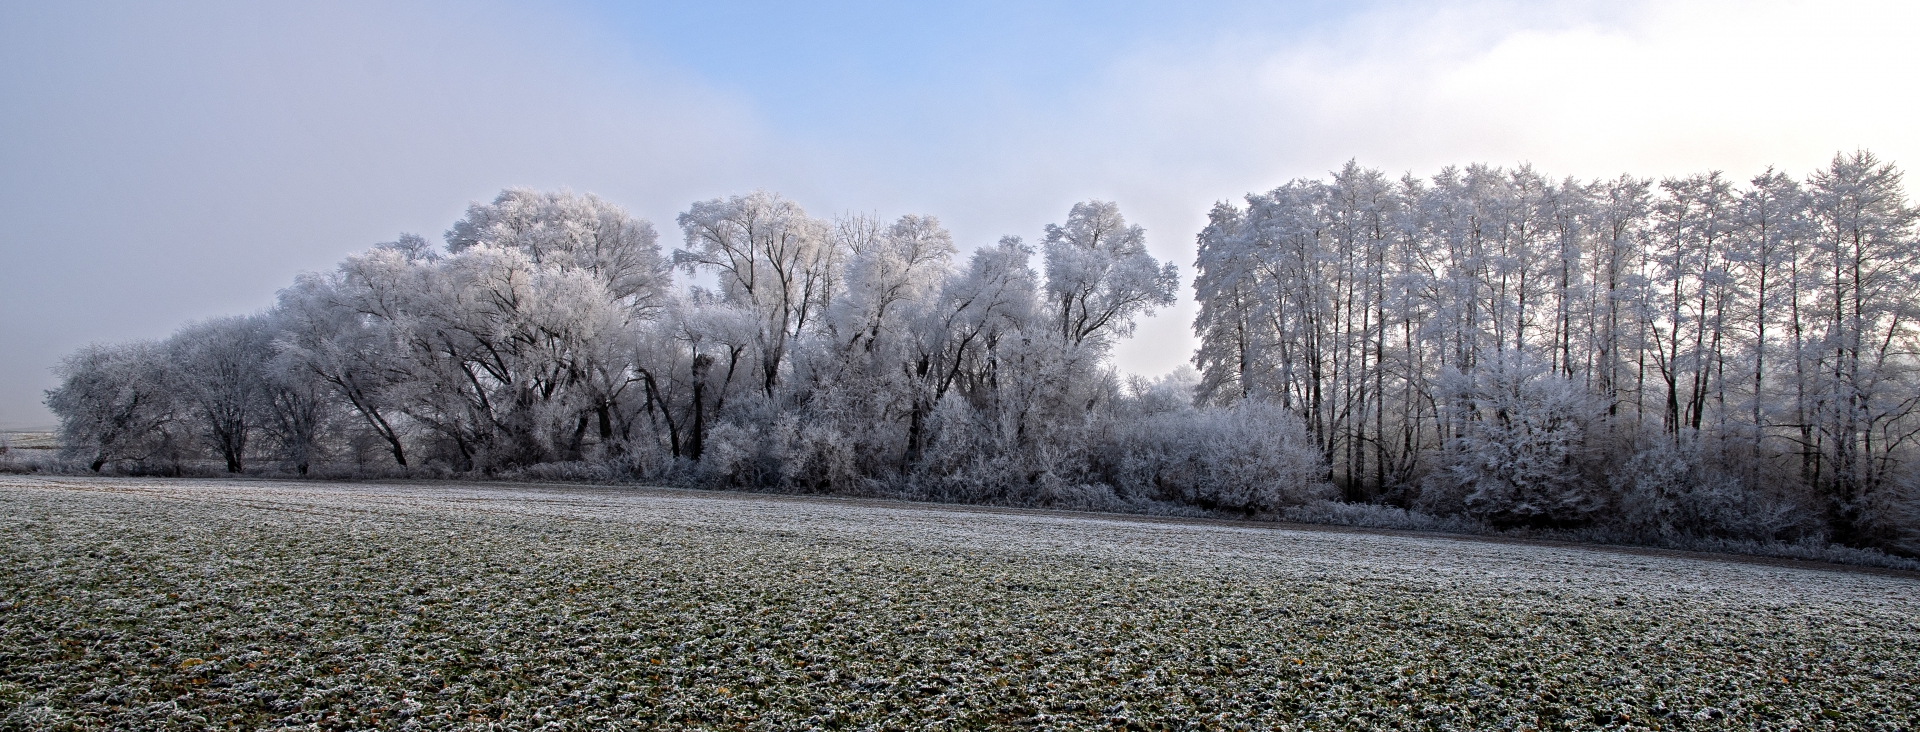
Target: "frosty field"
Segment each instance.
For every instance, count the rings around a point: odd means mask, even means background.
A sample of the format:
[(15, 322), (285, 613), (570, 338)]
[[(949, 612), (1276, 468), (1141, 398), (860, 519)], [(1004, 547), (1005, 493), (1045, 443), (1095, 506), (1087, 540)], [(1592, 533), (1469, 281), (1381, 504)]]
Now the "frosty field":
[(333, 484), (0, 476), (0, 728), (805, 728), (1407, 728), (1912, 729), (1920, 724), (1920, 584), (1910, 576), (1440, 538), (660, 490), (440, 484)]

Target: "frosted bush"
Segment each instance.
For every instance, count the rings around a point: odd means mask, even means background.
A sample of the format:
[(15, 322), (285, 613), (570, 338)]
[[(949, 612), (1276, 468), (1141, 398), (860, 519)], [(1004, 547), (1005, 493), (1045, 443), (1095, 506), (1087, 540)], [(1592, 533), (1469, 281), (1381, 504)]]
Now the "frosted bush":
[(1543, 364), (1516, 354), (1507, 354), (1474, 371), (1449, 373), (1446, 385), (1460, 400), (1475, 405), (1476, 411), (1466, 416), (1463, 433), (1448, 446), (1449, 466), (1439, 481), (1450, 481), (1468, 515), (1498, 524), (1564, 523), (1585, 521), (1606, 506), (1604, 495), (1583, 471), (1586, 428), (1603, 410), (1597, 399), (1578, 384), (1547, 372)]
[(784, 459), (783, 472), (788, 486), (808, 492), (858, 492), (865, 485), (867, 472), (861, 469), (861, 454), (878, 446), (863, 442), (839, 428), (835, 423), (787, 418), (777, 425), (783, 436)]
[(613, 468), (606, 463), (593, 463), (580, 461), (540, 463), (504, 472), (500, 475), (502, 479), (540, 481), (609, 483), (614, 481), (615, 475)]
[(1139, 494), (1224, 510), (1263, 513), (1331, 496), (1332, 488), (1324, 481), (1328, 469), (1297, 416), (1276, 404), (1243, 400), (1223, 409), (1168, 411), (1115, 427), (1116, 437), (1110, 449), (1115, 484), (1124, 494)]
[(1441, 531), (1467, 533), (1479, 533), (1482, 529), (1481, 525), (1460, 517), (1441, 517), (1393, 506), (1339, 502), (1330, 500), (1319, 500), (1299, 506), (1286, 508), (1279, 514), (1283, 520), (1314, 524), (1422, 531)]
[(1920, 557), (1920, 465), (1909, 465), (1896, 475), (1889, 486), (1869, 504), (1868, 517), (1884, 543), (1891, 549), (1910, 557)]
[(1635, 454), (1611, 474), (1611, 484), (1620, 501), (1620, 518), (1629, 530), (1669, 541), (1685, 537), (1717, 537), (1764, 542), (1782, 538), (1805, 521), (1806, 507), (1758, 487), (1746, 485), (1729, 471), (1712, 469), (1706, 463), (1699, 437), (1689, 432), (1672, 438), (1656, 438), (1653, 444)]
[(715, 486), (758, 487), (769, 485), (769, 481), (776, 478), (768, 463), (773, 457), (769, 454), (770, 450), (756, 431), (736, 424), (724, 423), (712, 427), (705, 439), (704, 453), (695, 465), (698, 478), (702, 483)]

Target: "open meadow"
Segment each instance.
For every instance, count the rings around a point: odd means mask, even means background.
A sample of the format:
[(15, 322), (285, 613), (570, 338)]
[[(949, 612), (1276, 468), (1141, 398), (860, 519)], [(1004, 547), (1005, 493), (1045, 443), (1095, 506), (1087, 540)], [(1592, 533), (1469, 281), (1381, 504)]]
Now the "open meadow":
[(1437, 537), (1072, 514), (664, 490), (436, 483), (353, 484), (256, 481), (0, 477), (0, 729), (292, 728), (509, 729), (696, 728), (1594, 729), (1912, 729), (1920, 725), (1920, 581), (1911, 574)]

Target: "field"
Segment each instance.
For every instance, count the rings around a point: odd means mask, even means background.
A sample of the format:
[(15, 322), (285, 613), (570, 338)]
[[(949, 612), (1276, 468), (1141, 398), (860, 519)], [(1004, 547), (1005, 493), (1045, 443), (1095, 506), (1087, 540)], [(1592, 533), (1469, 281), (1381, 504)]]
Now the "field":
[(1735, 729), (1912, 729), (1920, 725), (1920, 581), (1907, 574), (1433, 537), (658, 490), (475, 485), (0, 477), (0, 729), (276, 728), (706, 728)]
[(0, 431), (0, 445), (5, 445), (13, 449), (56, 450), (58, 446), (58, 438), (54, 433), (45, 431)]

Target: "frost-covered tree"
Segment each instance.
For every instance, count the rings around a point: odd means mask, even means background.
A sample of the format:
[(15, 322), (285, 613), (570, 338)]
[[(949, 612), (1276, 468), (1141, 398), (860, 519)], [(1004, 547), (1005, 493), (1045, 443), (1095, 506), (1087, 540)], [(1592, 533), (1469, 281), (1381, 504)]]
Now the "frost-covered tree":
[(913, 401), (906, 446), (906, 463), (917, 463), (926, 450), (931, 416), (950, 393), (962, 394), (969, 405), (982, 409), (992, 404), (999, 369), (998, 348), (1005, 338), (1031, 326), (1036, 305), (1037, 275), (1028, 264), (1032, 251), (1017, 237), (1004, 237), (994, 246), (976, 249), (964, 270), (948, 274), (931, 306), (920, 310), (911, 326), (912, 342), (905, 368), (910, 376)]
[[(337, 401), (330, 385), (285, 348), (276, 347), (273, 359), (265, 365), (264, 395), (259, 424), (272, 443), (274, 456), (298, 475), (307, 475), (312, 465), (328, 453), (327, 440), (335, 425)], [(281, 320), (276, 312), (271, 328), (277, 336)]]
[[(1770, 169), (1750, 181), (1751, 187), (1741, 194), (1737, 234), (1740, 242), (1735, 259), (1741, 308), (1738, 327), (1749, 340), (1742, 380), (1747, 381), (1745, 413), (1756, 451), (1767, 448), (1766, 441), (1776, 426), (1790, 427), (1789, 440), (1805, 444), (1810, 443), (1803, 383), (1782, 373), (1784, 363), (1801, 372), (1802, 337), (1788, 337), (1798, 331), (1800, 290), (1797, 266), (1803, 259), (1810, 230), (1806, 216), (1807, 199), (1801, 187), (1791, 178)], [(1781, 391), (1787, 383), (1796, 387), (1790, 398)]]
[(270, 314), (192, 325), (164, 343), (92, 348), (71, 357), (50, 397), (71, 447), (95, 469), (175, 470), (212, 456), (237, 471), (269, 460), (293, 472), (382, 445), (401, 469), (596, 475), (697, 485), (1099, 508), (1183, 505), (1263, 515), (1330, 496), (1460, 515), (1499, 525), (1602, 527), (1654, 541), (1827, 538), (1896, 549), (1913, 545), (1920, 483), (1920, 258), (1915, 219), (1894, 167), (1857, 152), (1802, 180), (1769, 171), (1742, 184), (1718, 173), (1668, 178), (1555, 179), (1528, 166), (1472, 165), (1395, 178), (1357, 164), (1215, 205), (1197, 239), (1194, 373), (1153, 382), (1116, 372), (1108, 355), (1144, 315), (1171, 304), (1178, 271), (1148, 254), (1143, 233), (1108, 202), (1079, 203), (1032, 248), (1013, 236), (968, 252), (930, 216), (817, 218), (769, 191), (693, 203), (677, 220), (685, 239), (667, 264), (650, 225), (593, 196), (512, 189), (468, 209), (439, 248), (411, 234), (294, 281)]
[(1639, 359), (1639, 310), (1647, 280), (1641, 275), (1648, 215), (1652, 205), (1650, 181), (1624, 176), (1595, 184), (1592, 215), (1588, 224), (1590, 242), (1588, 260), (1594, 282), (1589, 337), (1594, 389), (1606, 402), (1609, 416), (1620, 417), (1625, 400), (1632, 398), (1631, 413), (1637, 417), (1642, 406), (1644, 362)]
[(392, 247), (383, 247), (373, 255), (350, 258), (333, 272), (300, 275), (292, 286), (279, 292), (277, 309), (279, 358), (284, 368), (324, 384), (358, 416), (365, 430), (379, 439), (400, 469), (409, 467), (405, 440), (407, 424), (401, 402), (409, 384), (409, 367), (399, 339), (396, 319), (402, 314), (406, 292), (394, 270), (432, 262), (424, 238), (404, 237)]
[[(873, 352), (886, 346), (884, 341), (897, 336), (919, 314), (915, 311), (929, 301), (949, 272), (956, 249), (950, 234), (932, 216), (903, 216), (891, 226), (873, 231), (869, 236), (842, 236), (847, 254), (845, 291), (834, 303), (829, 315), (829, 328), (839, 349)], [(857, 221), (841, 228), (861, 229)]]
[(406, 353), (414, 386), (402, 407), (411, 418), (431, 427), (458, 452), (461, 462), (471, 467), (513, 466), (559, 459), (578, 459), (604, 396), (592, 382), (598, 359), (625, 356), (625, 350), (607, 342), (624, 334), (631, 315), (589, 271), (541, 267), (519, 251), (476, 246), (409, 273), (417, 297), (399, 314), (397, 335)]
[(763, 392), (770, 398), (779, 384), (791, 342), (814, 326), (831, 299), (843, 256), (826, 223), (809, 217), (800, 206), (773, 193), (758, 191), (747, 195), (698, 202), (678, 217), (687, 247), (673, 251), (673, 262), (692, 274), (706, 271), (718, 280), (718, 301), (753, 313), (760, 320), (756, 346)]
[(273, 334), (265, 317), (237, 316), (210, 320), (191, 325), (174, 334), (165, 344), (169, 388), (185, 407), (185, 412), (232, 473), (243, 473), (249, 440), (269, 411), (270, 373)]
[(1127, 224), (1115, 203), (1089, 201), (1073, 205), (1065, 225), (1048, 225), (1042, 247), (1045, 262), (1046, 290), (1056, 331), (1063, 340), (1074, 346), (1132, 335), (1136, 315), (1151, 315), (1157, 308), (1173, 305), (1178, 284), (1177, 267), (1171, 263), (1161, 264), (1147, 252), (1144, 228)]
[(931, 217), (909, 215), (884, 228), (866, 217), (845, 218), (835, 226), (847, 257), (843, 288), (826, 314), (824, 328), (802, 362), (808, 374), (806, 412), (810, 423), (831, 422), (842, 425), (835, 439), (856, 455), (845, 462), (858, 465), (863, 474), (890, 475), (912, 456), (916, 419), (924, 419), (920, 379), (913, 362), (918, 354), (915, 329), (935, 306), (939, 288), (951, 272), (955, 248), (950, 235)]
[(1920, 352), (1920, 247), (1915, 244), (1915, 224), (1920, 215), (1905, 199), (1900, 172), (1865, 151), (1836, 156), (1828, 168), (1813, 175), (1809, 186), (1818, 271), (1816, 342), (1818, 438), (1831, 472), (1819, 479), (1830, 491), (1834, 527), (1846, 541), (1871, 530), (1867, 511), (1876, 493), (1884, 489), (1902, 453), (1920, 432), (1914, 413), (1920, 406), (1920, 375), (1914, 356)]
[(179, 414), (163, 348), (151, 342), (132, 342), (123, 344), (88, 346), (65, 358), (55, 372), (61, 378), (61, 386), (47, 392), (46, 403), (60, 420), (61, 442), (68, 453), (84, 461), (91, 471), (97, 472), (110, 463), (164, 463), (176, 460), (184, 449)]
[(629, 388), (635, 326), (665, 306), (658, 302), (640, 307), (635, 303), (665, 296), (611, 290), (606, 272), (565, 257), (555, 264), (540, 264), (522, 247), (504, 248), (480, 242), (443, 257), (424, 249), (416, 237), (349, 258), (334, 275), (307, 277), (282, 295), (283, 338), (291, 359), (334, 388), (388, 444), (398, 464), (407, 464), (402, 423), (426, 426), (425, 442), (464, 469), (504, 467), (585, 456), (590, 444), (611, 444), (617, 414), (626, 414), (625, 400), (639, 401), (641, 391)]
[(1199, 368), (1198, 400), (1206, 402), (1251, 398), (1266, 379), (1259, 378), (1258, 371), (1270, 365), (1267, 355), (1271, 338), (1262, 306), (1270, 299), (1261, 278), (1262, 266), (1244, 240), (1241, 228), (1247, 218), (1241, 209), (1227, 202), (1217, 202), (1209, 213), (1209, 223), (1197, 236), (1197, 255), (1193, 285), (1200, 308), (1193, 327), (1201, 342), (1192, 360)]
[[(1655, 206), (1653, 248), (1649, 253), (1652, 280), (1659, 282), (1657, 300), (1644, 309), (1650, 336), (1648, 355), (1663, 385), (1662, 425), (1671, 434), (1683, 429), (1700, 430), (1709, 410), (1708, 398), (1723, 392), (1728, 316), (1734, 301), (1733, 246), (1737, 224), (1737, 199), (1731, 183), (1716, 172), (1662, 181), (1663, 196)], [(1714, 412), (1725, 415), (1724, 400), (1718, 400)]]
[(669, 264), (662, 256), (652, 224), (630, 216), (621, 208), (592, 195), (576, 195), (569, 192), (540, 192), (519, 187), (502, 191), (490, 204), (471, 204), (465, 217), (445, 233), (447, 251), (455, 254), (477, 246), (518, 250), (536, 265), (584, 271), (600, 282), (614, 299), (642, 312), (659, 308), (670, 284)]
[[(1872, 499), (1915, 455), (1916, 302), (1920, 302), (1913, 214), (1892, 167), (1861, 153), (1842, 156), (1804, 182), (1770, 171), (1741, 186), (1717, 172), (1652, 182), (1633, 177), (1557, 183), (1531, 169), (1469, 166), (1387, 184), (1383, 175), (1349, 165), (1322, 180), (1299, 180), (1214, 207), (1199, 238), (1196, 278), (1202, 402), (1272, 399), (1300, 416), (1349, 501), (1371, 497), (1465, 511), (1464, 496), (1480, 491), (1475, 514), (1499, 522), (1602, 523), (1625, 521), (1605, 501), (1629, 508), (1622, 482), (1549, 471), (1577, 454), (1521, 446), (1570, 444), (1615, 467), (1667, 443), (1691, 442), (1702, 472), (1731, 476), (1728, 490), (1758, 496), (1785, 478), (1827, 494), (1830, 534), (1854, 544), (1884, 542)], [(1559, 414), (1540, 406), (1584, 395), (1598, 399), (1599, 417), (1514, 422), (1512, 414)], [(1564, 425), (1583, 424), (1576, 442), (1535, 439)], [(1526, 495), (1540, 485), (1563, 485), (1568, 503)]]

